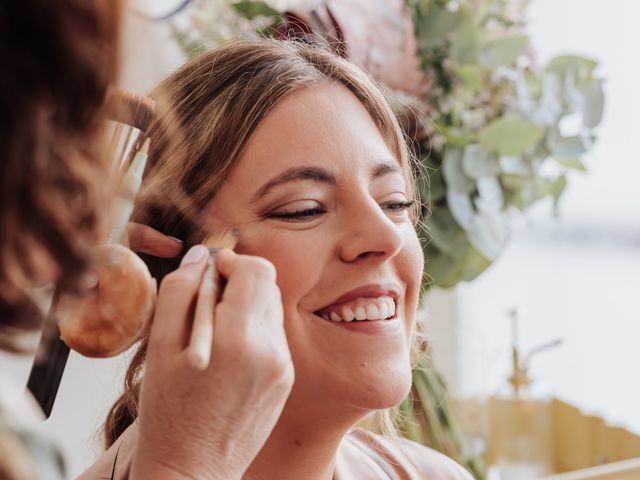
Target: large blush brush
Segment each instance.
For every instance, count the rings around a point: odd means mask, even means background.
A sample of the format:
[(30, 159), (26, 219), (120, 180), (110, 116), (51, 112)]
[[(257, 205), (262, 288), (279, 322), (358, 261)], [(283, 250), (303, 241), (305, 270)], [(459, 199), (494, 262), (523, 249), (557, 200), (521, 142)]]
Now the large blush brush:
[(216, 254), (223, 249), (233, 250), (237, 244), (239, 233), (235, 227), (221, 231), (219, 234), (210, 236), (203, 244), (209, 248), (208, 265), (204, 273), (198, 293), (190, 339), (187, 349), (187, 357), (190, 365), (197, 370), (204, 370), (209, 366), (213, 342), (215, 318), (215, 308), (221, 293), (221, 279), (216, 267)]

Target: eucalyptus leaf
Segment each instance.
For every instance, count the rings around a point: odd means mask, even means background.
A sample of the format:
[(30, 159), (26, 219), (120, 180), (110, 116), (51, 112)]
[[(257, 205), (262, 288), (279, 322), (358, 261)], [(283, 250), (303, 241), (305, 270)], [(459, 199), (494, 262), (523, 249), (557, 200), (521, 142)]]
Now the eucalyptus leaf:
[(450, 288), (454, 286), (462, 280), (470, 281), (475, 278), (487, 268), (491, 265), (491, 261), (484, 256), (465, 239), (464, 244), (458, 254), (454, 257), (440, 251), (432, 245), (428, 245), (424, 250), (425, 258), (425, 271), (427, 276), (431, 279), (432, 285), (444, 288)]
[(477, 144), (470, 144), (465, 148), (462, 161), (464, 173), (469, 177), (475, 179), (483, 177), (498, 175), (501, 171), (499, 162), (497, 158), (483, 149)]
[(509, 231), (509, 227), (506, 216), (502, 215), (479, 214), (474, 217), (474, 225), (468, 232), (468, 237), (471, 244), (485, 257), (490, 260), (494, 260), (498, 257), (506, 243)]
[(448, 207), (452, 215), (456, 221), (463, 229), (468, 230), (472, 228), (474, 223), (475, 210), (468, 194), (456, 192), (450, 189), (446, 193)]
[(444, 134), (449, 148), (461, 148), (474, 141), (475, 141), (475, 136), (462, 131), (458, 128), (450, 127), (440, 126)]
[(464, 256), (467, 242), (465, 233), (453, 217), (447, 206), (436, 209), (423, 221), (426, 229), (427, 241), (431, 241), (435, 247), (456, 259), (457, 256)]
[(533, 116), (532, 120), (547, 126), (555, 126), (563, 112), (563, 92), (562, 83), (559, 75), (552, 73), (547, 73), (542, 80), (542, 95), (539, 102), (538, 107)]
[(445, 8), (437, 7), (429, 9), (425, 15), (417, 21), (418, 41), (419, 45), (424, 48), (430, 48), (441, 44), (447, 40), (451, 34), (464, 19), (463, 15), (458, 11), (450, 11)]
[(429, 286), (437, 286), (443, 288), (450, 288), (456, 285), (460, 280), (462, 269), (458, 267), (463, 261), (456, 258), (439, 249), (433, 244), (428, 244), (423, 248), (425, 261), (424, 271)]
[(552, 196), (556, 205), (558, 202), (567, 185), (566, 175), (560, 175), (557, 179), (550, 181), (545, 182), (545, 193)]
[(483, 177), (477, 180), (478, 197), (475, 200), (476, 207), (479, 212), (492, 214), (502, 212), (504, 200), (501, 184), (496, 177)]
[(531, 167), (521, 155), (514, 156), (503, 156), (499, 158), (499, 162), (500, 168), (503, 173), (524, 176), (531, 174)]
[(271, 17), (276, 18), (280, 17), (280, 13), (269, 5), (264, 1), (240, 0), (235, 2), (231, 3), (232, 7), (241, 15), (247, 19), (252, 20), (259, 16)]
[(475, 91), (480, 90), (483, 86), (483, 72), (481, 68), (474, 64), (452, 64), (451, 68), (455, 76), (465, 85)]
[(478, 59), (480, 65), (486, 68), (494, 69), (504, 65), (512, 65), (525, 51), (529, 44), (529, 40), (527, 36), (523, 35), (512, 35), (499, 38), (489, 42), (481, 49)]
[(553, 156), (558, 159), (579, 159), (587, 150), (586, 146), (582, 137), (577, 135), (569, 137), (563, 137), (558, 134), (554, 135), (550, 135), (547, 142), (549, 148)]
[(429, 198), (432, 202), (436, 202), (446, 197), (446, 186), (444, 182), (441, 170), (437, 170), (429, 174), (427, 184), (427, 190), (422, 190), (423, 193), (428, 193), (428, 196), (424, 198)]
[(581, 72), (590, 76), (598, 65), (597, 61), (585, 57), (573, 55), (563, 55), (553, 58), (547, 65), (546, 70), (549, 72), (553, 72), (563, 77), (567, 75), (570, 72)]
[(604, 94), (602, 81), (598, 80), (587, 85), (580, 87), (580, 91), (583, 96), (583, 123), (586, 128), (595, 128), (601, 121), (604, 109)]
[(450, 53), (451, 59), (455, 62), (463, 64), (476, 62), (482, 43), (482, 33), (474, 19), (468, 18), (461, 22), (455, 31), (450, 49)]
[(462, 193), (471, 193), (475, 188), (475, 182), (468, 177), (465, 173), (462, 162), (462, 151), (458, 149), (449, 149), (443, 162), (443, 174), (445, 182), (448, 188), (455, 192)]
[(464, 263), (462, 265), (462, 278), (466, 281), (470, 281), (476, 278), (490, 266), (492, 262), (489, 258), (485, 257), (482, 253), (472, 246), (467, 251)]
[(513, 118), (499, 118), (488, 125), (478, 133), (478, 139), (480, 143), (487, 151), (495, 153), (502, 156), (509, 156), (522, 154), (540, 140), (544, 135), (544, 130), (536, 124), (528, 120)]
[(556, 157), (556, 161), (563, 166), (570, 169), (582, 172), (584, 172), (587, 170), (585, 165), (580, 159), (574, 158), (560, 158)]

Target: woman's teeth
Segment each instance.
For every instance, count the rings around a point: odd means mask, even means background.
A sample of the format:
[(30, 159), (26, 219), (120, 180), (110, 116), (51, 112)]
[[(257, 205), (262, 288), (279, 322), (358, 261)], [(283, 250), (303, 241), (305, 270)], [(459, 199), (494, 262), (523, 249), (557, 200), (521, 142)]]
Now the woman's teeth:
[(381, 320), (395, 317), (396, 309), (394, 300), (388, 296), (374, 298), (361, 298), (349, 303), (349, 304), (336, 307), (331, 307), (318, 313), (323, 318), (337, 322), (345, 322), (371, 320)]

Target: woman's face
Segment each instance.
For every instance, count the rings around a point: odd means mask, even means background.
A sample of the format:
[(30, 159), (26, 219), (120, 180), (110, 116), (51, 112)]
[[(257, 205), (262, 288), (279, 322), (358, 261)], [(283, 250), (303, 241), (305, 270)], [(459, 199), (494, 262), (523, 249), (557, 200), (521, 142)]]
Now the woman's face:
[(286, 97), (264, 119), (252, 136), (244, 155), (210, 206), (214, 227), (238, 226), (240, 232), (239, 253), (261, 256), (275, 264), (284, 309), (286, 333), (296, 371), (296, 382), (291, 397), (325, 407), (362, 411), (392, 406), (404, 399), (411, 382), (409, 355), (423, 264), (422, 251), (406, 207), (409, 199), (402, 170), (365, 108), (347, 88), (335, 83), (303, 89)]

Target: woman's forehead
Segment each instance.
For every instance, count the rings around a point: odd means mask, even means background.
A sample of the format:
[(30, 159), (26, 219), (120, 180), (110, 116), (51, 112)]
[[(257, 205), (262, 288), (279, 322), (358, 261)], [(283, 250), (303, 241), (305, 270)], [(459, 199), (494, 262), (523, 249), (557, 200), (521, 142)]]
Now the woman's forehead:
[(252, 135), (238, 165), (238, 173), (245, 171), (267, 173), (302, 166), (323, 166), (327, 168), (350, 168), (365, 167), (372, 162), (384, 159), (394, 159), (377, 126), (362, 103), (345, 87), (336, 82), (304, 88), (284, 97), (262, 121)]

